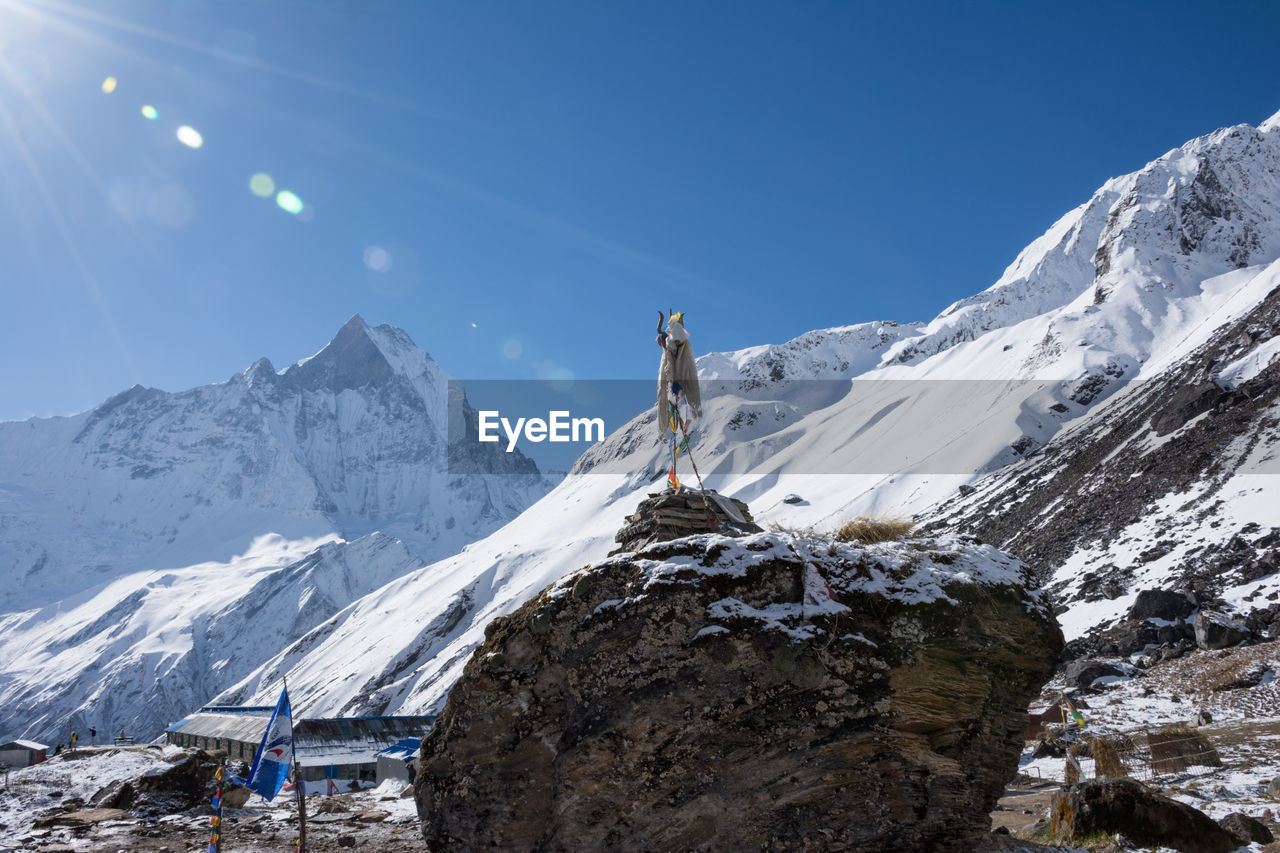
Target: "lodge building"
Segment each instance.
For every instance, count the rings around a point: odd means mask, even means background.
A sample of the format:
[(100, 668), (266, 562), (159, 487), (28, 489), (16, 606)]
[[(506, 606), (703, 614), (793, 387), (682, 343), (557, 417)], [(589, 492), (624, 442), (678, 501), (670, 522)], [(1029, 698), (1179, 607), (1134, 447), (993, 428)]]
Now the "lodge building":
[[(429, 731), (435, 719), (434, 715), (416, 716), (383, 716), (294, 719), (293, 724), (295, 754), (308, 793), (338, 793), (378, 783), (378, 754), (410, 738), (421, 738)], [(207, 706), (166, 729), (166, 741), (177, 746), (225, 750), (230, 758), (251, 763), (274, 710), (273, 706)]]

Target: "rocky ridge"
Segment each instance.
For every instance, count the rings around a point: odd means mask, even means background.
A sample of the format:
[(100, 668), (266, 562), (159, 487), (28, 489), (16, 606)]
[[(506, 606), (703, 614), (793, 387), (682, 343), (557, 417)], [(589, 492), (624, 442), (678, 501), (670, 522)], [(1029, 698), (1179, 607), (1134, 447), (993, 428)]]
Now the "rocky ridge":
[[(927, 514), (928, 522), (939, 529), (961, 528), (1022, 556), (1036, 569), (1063, 613), (1109, 607), (1112, 617), (1072, 638), (1071, 653), (1131, 654), (1147, 647), (1196, 639), (1191, 622), (1197, 607), (1229, 619), (1238, 612), (1246, 640), (1273, 637), (1280, 628), (1280, 528), (1234, 517), (1227, 500), (1242, 491), (1262, 495), (1277, 472), (1276, 454), (1280, 446), (1280, 362), (1271, 362), (1226, 381), (1221, 376), (1270, 340), (1280, 339), (1280, 289), (1278, 285), (1252, 310), (1216, 331), (1209, 341), (1175, 367), (1152, 378), (1131, 383), (1105, 406), (1031, 454)], [(1167, 593), (1162, 604), (1155, 604), (1157, 593)]]

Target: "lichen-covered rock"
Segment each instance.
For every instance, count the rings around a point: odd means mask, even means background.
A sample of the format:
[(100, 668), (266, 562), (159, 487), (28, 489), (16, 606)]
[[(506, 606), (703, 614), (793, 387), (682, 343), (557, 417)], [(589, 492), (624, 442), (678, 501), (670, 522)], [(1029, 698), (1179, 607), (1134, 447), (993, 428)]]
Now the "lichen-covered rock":
[(1024, 564), (990, 547), (956, 537), (858, 546), (811, 535), (762, 533), (735, 539), (708, 534), (663, 543), (574, 572), (490, 627), (424, 743), (415, 791), (426, 838), (431, 850), (508, 849), (535, 850), (810, 850), (971, 851), (990, 828), (989, 812), (1017, 765), (1028, 702), (1052, 673), (1063, 638)]

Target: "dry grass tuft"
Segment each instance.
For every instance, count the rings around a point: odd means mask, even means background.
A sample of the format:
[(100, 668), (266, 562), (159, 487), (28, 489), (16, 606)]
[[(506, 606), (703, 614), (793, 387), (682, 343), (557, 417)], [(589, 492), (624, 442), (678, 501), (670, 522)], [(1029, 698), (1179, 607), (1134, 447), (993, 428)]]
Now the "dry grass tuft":
[(1092, 753), (1095, 763), (1095, 774), (1097, 778), (1105, 778), (1119, 779), (1128, 778), (1129, 774), (1117, 748), (1118, 744), (1105, 737), (1099, 737), (1091, 741)]
[(803, 527), (792, 527), (781, 524), (777, 522), (771, 522), (764, 528), (770, 532), (780, 532), (801, 535), (815, 535), (815, 530), (811, 525)]
[(846, 542), (858, 541), (864, 544), (873, 544), (901, 539), (911, 534), (915, 525), (911, 520), (898, 517), (874, 517), (858, 516), (843, 523), (834, 533), (834, 537), (837, 541)]
[(1155, 773), (1174, 773), (1181, 772), (1194, 765), (1209, 767), (1223, 767), (1220, 756), (1204, 735), (1184, 723), (1176, 723), (1146, 734)]

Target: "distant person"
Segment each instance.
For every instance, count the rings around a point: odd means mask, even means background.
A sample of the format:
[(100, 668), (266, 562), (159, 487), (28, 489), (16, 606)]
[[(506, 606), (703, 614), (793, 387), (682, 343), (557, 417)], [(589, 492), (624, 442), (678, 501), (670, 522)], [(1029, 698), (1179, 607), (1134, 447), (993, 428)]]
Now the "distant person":
[(70, 739), (70, 749), (75, 750), (78, 739), (78, 733), (72, 732)]
[(63, 744), (60, 742), (55, 745), (54, 755), (60, 755), (63, 749)]
[(91, 746), (96, 746), (96, 727), (91, 727), (90, 730), (91, 742)]

